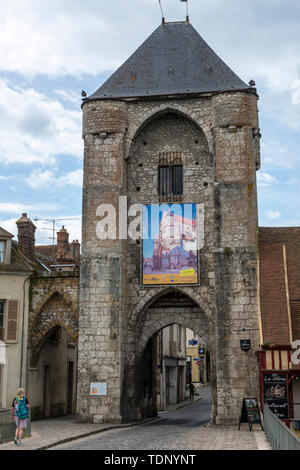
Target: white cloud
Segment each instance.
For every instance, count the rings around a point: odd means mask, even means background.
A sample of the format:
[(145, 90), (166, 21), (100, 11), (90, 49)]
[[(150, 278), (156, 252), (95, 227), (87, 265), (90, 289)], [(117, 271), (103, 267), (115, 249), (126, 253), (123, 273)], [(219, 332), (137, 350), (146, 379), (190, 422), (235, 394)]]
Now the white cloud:
[(274, 169), (274, 167), (283, 168), (289, 170), (299, 168), (300, 158), (297, 153), (293, 153), (284, 145), (282, 145), (279, 141), (263, 141), (261, 145), (262, 161), (265, 169)]
[(63, 176), (58, 179), (58, 184), (63, 186), (64, 185), (68, 185), (82, 187), (83, 181), (83, 170), (79, 169), (77, 170), (76, 170), (67, 174), (68, 175)]
[(15, 214), (21, 216), (21, 214), (25, 212), (27, 213), (30, 211), (37, 211), (35, 212), (44, 211), (57, 211), (58, 207), (57, 205), (58, 204), (45, 202), (34, 205), (29, 204), (13, 203), (4, 203), (0, 202), (0, 212), (12, 214)]
[(266, 216), (270, 219), (273, 220), (277, 219), (281, 217), (281, 213), (278, 211), (272, 211), (270, 210), (266, 212)]
[(53, 171), (47, 170), (43, 170), (37, 169), (32, 172), (28, 178), (25, 178), (26, 183), (34, 190), (39, 190), (43, 188), (51, 186), (57, 188), (65, 186), (75, 186), (82, 187), (83, 173), (83, 169), (78, 169), (68, 173), (65, 176), (57, 177)]
[(60, 96), (64, 101), (74, 104), (79, 108), (82, 103), (82, 98), (79, 93), (76, 93), (76, 92), (72, 90), (57, 89), (55, 90), (54, 90), (56, 94)]
[(257, 173), (257, 177), (258, 185), (261, 186), (270, 186), (271, 184), (278, 183), (278, 180), (274, 177), (267, 173), (262, 172), (258, 172), (260, 173)]
[(295, 106), (296, 105), (300, 104), (300, 80), (296, 80), (292, 85), (292, 91), (293, 89), (292, 96), (292, 102)]
[(54, 175), (54, 173), (48, 170), (43, 171), (35, 170), (31, 173), (31, 174), (26, 180), (29, 186), (33, 189), (40, 189), (50, 184), (55, 180)]
[(50, 100), (47, 96), (32, 89), (24, 89), (20, 87), (11, 87), (5, 80), (0, 80), (0, 93), (1, 99), (0, 110), (1, 116), (0, 139), (0, 159), (7, 164), (15, 162), (26, 164), (37, 162), (47, 164), (53, 164), (57, 155), (62, 154), (68, 154), (78, 157), (82, 157), (81, 120), (81, 112), (72, 111), (64, 108), (60, 102)]

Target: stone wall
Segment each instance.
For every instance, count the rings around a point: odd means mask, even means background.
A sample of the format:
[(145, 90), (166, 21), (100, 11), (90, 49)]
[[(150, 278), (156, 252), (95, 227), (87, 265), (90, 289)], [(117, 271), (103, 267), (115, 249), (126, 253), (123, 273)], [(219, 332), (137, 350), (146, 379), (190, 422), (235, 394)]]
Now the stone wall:
[[(27, 393), (31, 404), (33, 420), (45, 417), (53, 417), (65, 415), (69, 412), (67, 396), (69, 362), (73, 363), (73, 403), (72, 412), (75, 412), (76, 377), (77, 361), (79, 282), (79, 272), (54, 272), (46, 276), (36, 274), (31, 280), (30, 293), (30, 306), (28, 343), (29, 365), (27, 376)], [(49, 368), (47, 382), (45, 386), (45, 367)], [(57, 341), (52, 338), (56, 331)]]
[[(212, 365), (213, 406), (212, 421), (222, 424), (236, 424), (243, 396), (258, 394), (258, 371), (254, 354), (240, 354), (238, 326), (257, 328), (256, 248), (257, 220), (256, 181), (255, 172), (258, 160), (257, 145), (257, 99), (254, 93), (236, 92), (196, 98), (151, 100), (122, 102), (110, 100), (85, 102), (83, 106), (83, 133), (85, 144), (85, 167), (83, 198), (83, 230), (79, 330), (79, 369), (78, 410), (82, 419), (109, 421), (132, 421), (140, 416), (134, 372), (139, 362), (138, 341), (141, 336), (147, 337), (148, 323), (144, 323), (144, 331), (137, 328), (144, 312), (167, 290), (161, 287), (141, 287), (140, 282), (141, 244), (132, 240), (98, 240), (96, 233), (100, 204), (114, 204), (117, 213), (116, 228), (119, 222), (119, 196), (128, 196), (128, 204), (154, 204), (160, 202), (157, 191), (157, 169), (159, 152), (181, 152), (184, 166), (184, 192), (181, 202), (204, 204), (205, 223), (204, 234), (204, 245), (200, 252), (200, 287), (180, 287), (180, 291), (192, 298), (208, 320)], [(107, 382), (108, 396), (99, 398), (89, 398), (89, 383), (94, 381)], [(174, 320), (189, 327), (182, 313), (174, 316)], [(258, 346), (258, 332), (253, 331), (252, 336), (254, 348)], [(153, 332), (159, 331), (162, 323), (153, 321)], [(190, 324), (196, 331), (200, 326), (190, 318)], [(113, 118), (108, 114), (111, 108)]]

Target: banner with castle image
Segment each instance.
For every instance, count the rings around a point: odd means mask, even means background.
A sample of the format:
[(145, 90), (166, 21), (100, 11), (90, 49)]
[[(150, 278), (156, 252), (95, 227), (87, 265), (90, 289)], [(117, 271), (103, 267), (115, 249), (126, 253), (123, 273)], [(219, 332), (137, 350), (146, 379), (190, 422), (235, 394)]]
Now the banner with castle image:
[(159, 205), (147, 205), (143, 206), (143, 242), (142, 285), (194, 285), (199, 283), (199, 274), (197, 240), (197, 208), (196, 204), (163, 204)]

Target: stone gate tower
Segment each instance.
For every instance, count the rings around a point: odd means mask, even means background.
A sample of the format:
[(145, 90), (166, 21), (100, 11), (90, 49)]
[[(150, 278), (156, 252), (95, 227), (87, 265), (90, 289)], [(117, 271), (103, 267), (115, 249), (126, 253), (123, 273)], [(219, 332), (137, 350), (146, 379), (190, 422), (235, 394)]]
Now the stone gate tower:
[[(91, 96), (83, 100), (84, 178), (83, 201), (83, 229), (80, 298), (78, 398), (77, 412), (82, 419), (107, 422), (127, 422), (155, 414), (154, 352), (156, 332), (174, 323), (190, 328), (199, 334), (209, 349), (211, 357), (212, 422), (219, 424), (237, 424), (243, 396), (258, 396), (258, 367), (255, 351), (259, 346), (257, 307), (257, 210), (256, 171), (260, 166), (259, 131), (256, 89), (244, 83), (214, 52), (187, 21), (161, 24), (133, 55)], [(141, 241), (128, 238), (118, 230), (121, 222), (126, 220), (125, 196), (129, 208), (134, 204), (157, 204), (174, 202), (202, 204), (204, 208), (204, 244), (200, 251), (200, 285), (141, 286)], [(110, 239), (99, 239), (98, 224), (105, 214), (115, 215), (103, 204), (112, 205), (116, 213), (117, 237)], [(164, 191), (160, 187), (161, 168), (181, 167), (182, 184), (176, 189), (167, 181)], [(106, 383), (106, 394), (98, 396), (90, 395), (90, 383)], [(246, 354), (240, 350), (240, 342), (245, 336), (252, 339), (252, 350)], [(242, 336), (239, 332), (242, 328), (251, 329)], [(129, 212), (128, 222), (134, 214)]]

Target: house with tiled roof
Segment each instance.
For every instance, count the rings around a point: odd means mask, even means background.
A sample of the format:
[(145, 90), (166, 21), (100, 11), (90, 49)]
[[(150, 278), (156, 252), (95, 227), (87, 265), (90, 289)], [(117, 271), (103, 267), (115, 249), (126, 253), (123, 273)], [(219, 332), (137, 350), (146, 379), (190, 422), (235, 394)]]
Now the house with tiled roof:
[[(57, 234), (57, 243), (50, 246), (36, 246), (35, 241), (36, 226), (25, 212), (16, 222), (18, 229), (18, 241), (13, 240), (14, 235), (0, 227), (0, 409), (8, 421), (5, 428), (9, 434), (10, 428), (9, 409), (17, 389), (22, 386), (30, 399), (32, 419), (47, 416), (52, 417), (75, 412), (76, 368), (77, 353), (78, 305), (80, 246), (78, 239), (69, 244), (69, 235), (64, 226)], [(8, 414), (3, 413), (8, 409)]]
[(261, 352), (259, 352), (260, 366), (261, 399), (262, 409), (267, 405), (271, 408), (278, 417), (290, 425), (296, 420), (300, 420), (300, 359), (300, 351), (297, 355), (297, 348), (292, 348), (296, 341), (300, 342), (300, 227), (265, 228), (261, 227), (259, 231), (258, 241), (259, 245), (259, 286), (260, 298), (259, 307)]

